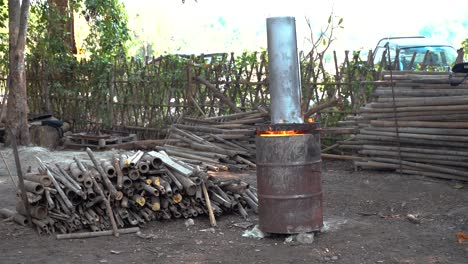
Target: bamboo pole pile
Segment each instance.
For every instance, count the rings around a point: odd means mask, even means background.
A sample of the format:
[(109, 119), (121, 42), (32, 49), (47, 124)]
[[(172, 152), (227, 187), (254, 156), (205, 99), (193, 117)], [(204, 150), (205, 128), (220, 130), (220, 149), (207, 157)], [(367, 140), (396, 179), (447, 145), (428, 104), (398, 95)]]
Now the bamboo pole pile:
[(348, 119), (348, 124), (355, 126), (360, 130), (353, 140), (339, 142), (341, 150), (352, 150), (359, 155), (361, 159), (355, 161), (355, 165), (362, 168), (385, 169), (395, 170), (407, 174), (414, 174), (448, 179), (468, 181), (468, 81), (464, 80), (462, 76), (455, 74), (450, 81), (448, 73), (395, 73), (391, 76), (385, 75), (383, 81), (377, 82), (377, 86), (374, 92), (376, 99), (360, 108), (360, 114)]
[[(139, 151), (116, 154), (110, 159), (97, 159), (91, 149), (87, 148), (88, 160), (81, 160), (75, 157), (72, 162), (63, 164), (53, 163), (47, 164), (38, 159), (39, 167), (37, 172), (28, 172), (25, 177), (25, 185), (33, 224), (40, 234), (49, 234), (54, 233), (69, 234), (85, 230), (93, 232), (111, 231), (116, 235), (126, 228), (143, 225), (149, 221), (196, 217), (200, 215), (209, 215), (212, 225), (216, 224), (214, 217), (227, 213), (237, 213), (247, 219), (249, 211), (258, 212), (258, 201), (256, 191), (245, 182), (235, 178), (226, 179), (210, 175), (199, 167), (184, 162), (163, 151)], [(18, 224), (27, 225), (26, 210), (18, 197), (16, 212), (4, 208), (0, 210), (0, 216), (10, 218)]]
[(183, 117), (180, 122), (171, 126), (167, 143), (162, 146), (157, 146), (156, 150), (163, 150), (172, 156), (187, 163), (200, 166), (205, 169), (214, 171), (227, 170), (238, 171), (256, 167), (255, 162), (255, 142), (256, 124), (261, 124), (270, 119), (267, 111), (262, 108), (258, 110), (214, 117), (198, 118)]

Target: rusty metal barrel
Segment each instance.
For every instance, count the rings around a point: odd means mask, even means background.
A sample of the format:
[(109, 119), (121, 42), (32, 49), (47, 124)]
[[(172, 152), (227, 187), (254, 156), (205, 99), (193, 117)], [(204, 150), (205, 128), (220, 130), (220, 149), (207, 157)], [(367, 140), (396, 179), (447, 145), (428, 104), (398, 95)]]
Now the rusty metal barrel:
[(256, 147), (257, 181), (259, 205), (259, 227), (264, 233), (291, 234), (318, 231), (323, 227), (321, 168), (320, 135), (316, 124), (277, 124), (257, 128)]

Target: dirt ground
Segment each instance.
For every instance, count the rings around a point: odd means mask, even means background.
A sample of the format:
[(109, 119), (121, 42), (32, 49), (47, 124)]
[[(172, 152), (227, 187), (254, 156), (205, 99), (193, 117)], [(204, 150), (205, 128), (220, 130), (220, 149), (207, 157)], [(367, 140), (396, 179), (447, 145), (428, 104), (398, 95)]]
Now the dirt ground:
[[(468, 186), (459, 183), (415, 176), (401, 175), (390, 172), (366, 171), (355, 171), (351, 162), (335, 161), (323, 161), (322, 170), (325, 230), (317, 235), (312, 244), (302, 244), (296, 241), (286, 242), (289, 236), (271, 235), (260, 239), (245, 237), (243, 232), (251, 230), (258, 222), (258, 218), (251, 213), (250, 228), (239, 227), (246, 223), (239, 215), (224, 215), (218, 218), (218, 228), (210, 228), (208, 217), (202, 216), (194, 219), (194, 225), (186, 226), (184, 219), (149, 223), (141, 228), (142, 234), (150, 237), (143, 238), (134, 234), (86, 239), (58, 240), (53, 236), (39, 236), (32, 229), (9, 222), (0, 222), (0, 263), (182, 263), (392, 263), (468, 263), (468, 243), (458, 244), (455, 234), (460, 231), (468, 232)], [(5, 171), (4, 165), (0, 162), (0, 207), (14, 208), (14, 192), (12, 183)], [(45, 160), (62, 159), (72, 154), (64, 152), (42, 152), (39, 148), (36, 152)], [(255, 170), (235, 175), (256, 187)], [(407, 214), (417, 215), (420, 224), (408, 221)], [(31, 161), (31, 154), (19, 153), (26, 162)], [(9, 151), (0, 149), (4, 154)]]

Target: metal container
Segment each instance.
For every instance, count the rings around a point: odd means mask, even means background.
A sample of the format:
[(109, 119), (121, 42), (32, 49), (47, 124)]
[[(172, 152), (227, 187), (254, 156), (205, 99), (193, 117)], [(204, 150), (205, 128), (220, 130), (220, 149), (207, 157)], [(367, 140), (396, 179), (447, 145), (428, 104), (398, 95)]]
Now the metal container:
[(269, 70), (269, 86), (271, 97), (271, 120), (273, 124), (288, 123), (303, 123), (303, 117), (301, 107), (301, 88), (300, 67), (298, 58), (295, 17), (272, 17), (267, 19), (267, 31)]
[[(323, 227), (321, 168), (320, 133), (316, 128), (318, 124), (285, 124), (261, 127), (257, 129), (256, 146), (257, 181), (259, 205), (259, 227), (262, 232), (284, 234), (289, 234), (319, 231)], [(284, 136), (280, 134), (284, 131), (292, 131), (296, 134)], [(263, 133), (271, 133), (273, 130), (280, 133), (266, 135)]]

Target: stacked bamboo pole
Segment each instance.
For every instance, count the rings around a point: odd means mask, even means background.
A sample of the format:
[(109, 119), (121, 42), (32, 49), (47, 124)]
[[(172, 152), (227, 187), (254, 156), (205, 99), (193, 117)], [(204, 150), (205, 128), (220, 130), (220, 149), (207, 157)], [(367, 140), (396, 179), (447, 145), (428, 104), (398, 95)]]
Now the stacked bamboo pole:
[[(117, 236), (122, 230), (154, 220), (164, 220), (194, 217), (205, 214), (210, 216), (211, 225), (216, 225), (214, 217), (226, 213), (235, 212), (245, 218), (249, 218), (248, 211), (257, 211), (257, 196), (255, 190), (250, 188), (248, 184), (236, 178), (225, 179), (211, 175), (198, 166), (191, 165), (163, 151), (139, 151), (116, 154), (110, 159), (97, 159), (91, 149), (87, 148), (88, 160), (82, 160), (75, 157), (74, 161), (64, 164), (47, 164), (38, 159), (40, 166), (37, 172), (30, 172), (25, 177), (25, 184), (33, 225), (40, 234), (62, 233), (67, 234), (84, 231), (99, 232), (108, 231)], [(23, 225), (27, 224), (26, 210), (18, 197), (16, 212), (0, 208), (0, 216), (12, 218), (16, 222)]]
[(163, 150), (172, 156), (187, 163), (200, 166), (205, 169), (214, 171), (227, 170), (238, 171), (256, 167), (255, 162), (255, 141), (256, 125), (265, 123), (269, 118), (268, 112), (262, 108), (257, 109), (259, 110), (238, 113), (216, 117), (198, 118), (183, 117), (180, 122), (171, 126), (167, 143), (162, 146), (157, 146), (156, 150)]
[[(363, 160), (354, 161), (357, 167), (379, 169), (391, 169), (407, 174), (414, 174), (449, 179), (468, 181), (468, 82), (463, 80), (463, 76), (455, 75), (450, 78), (448, 73), (405, 73), (399, 74), (395, 72), (391, 75), (385, 75), (383, 81), (377, 83), (374, 93), (376, 100), (361, 107), (359, 116), (349, 117), (344, 123), (355, 127), (360, 130), (351, 141), (339, 142), (341, 150), (354, 150)], [(450, 83), (461, 83), (455, 86)]]

